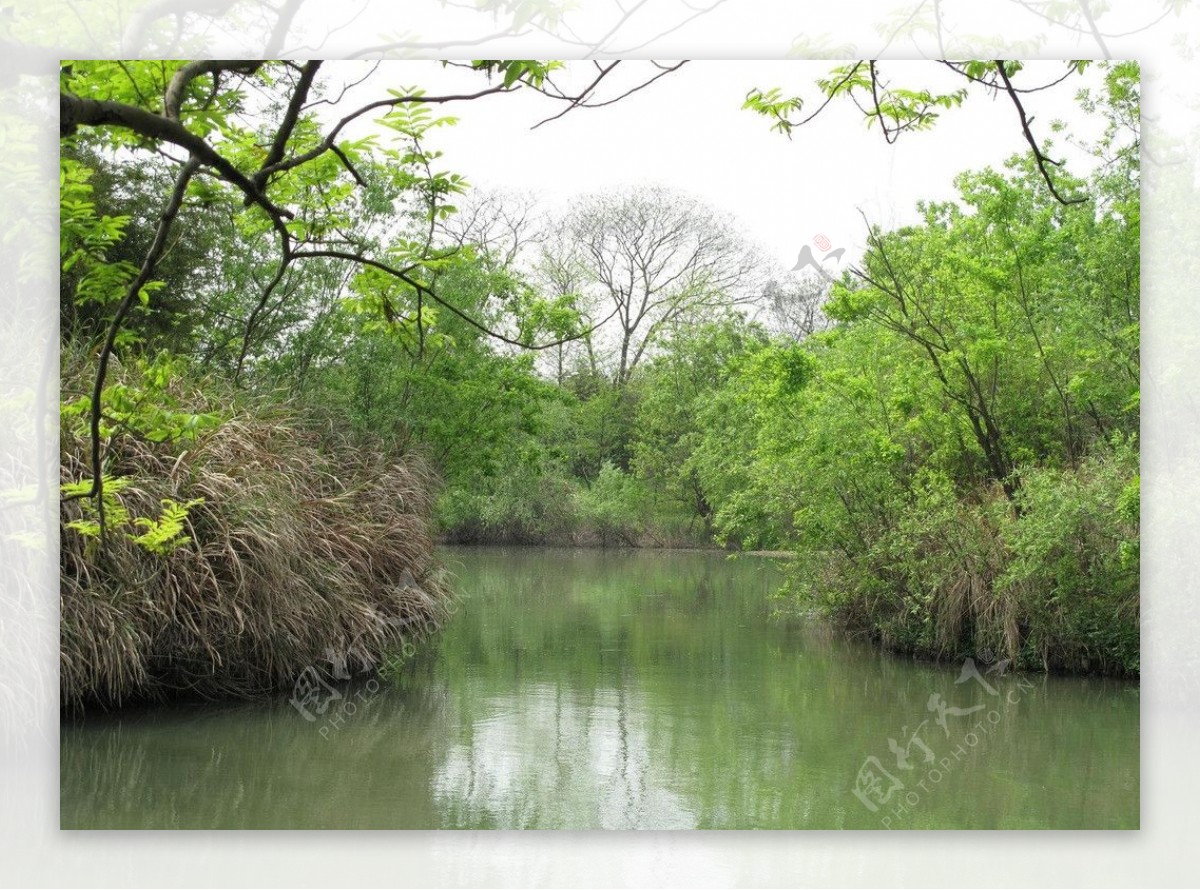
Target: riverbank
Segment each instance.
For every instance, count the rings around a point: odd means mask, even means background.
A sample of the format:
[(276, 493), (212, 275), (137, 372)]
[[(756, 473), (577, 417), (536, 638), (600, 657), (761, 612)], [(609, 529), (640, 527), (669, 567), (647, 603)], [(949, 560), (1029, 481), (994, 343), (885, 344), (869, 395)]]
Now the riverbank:
[(869, 639), (886, 650), (940, 660), (958, 660), (987, 651), (1018, 669), (1039, 672), (1137, 678), (1140, 674), (1140, 492), (1137, 449), (1119, 444), (1084, 458), (1071, 470), (1027, 470), (1013, 499), (997, 489), (970, 492), (964, 497), (947, 493), (903, 506), (871, 535), (864, 534), (856, 548), (800, 550), (786, 568), (787, 593), (796, 606), (826, 618), (846, 633)]
[[(941, 579), (932, 573), (927, 551), (924, 562), (913, 562), (924, 570), (906, 578), (889, 573), (896, 586), (883, 592), (836, 554), (773, 549), (737, 550), (712, 543), (665, 545), (652, 541), (601, 544), (594, 538), (568, 538), (551, 541), (458, 541), (440, 536), (438, 546), (472, 548), (551, 549), (614, 552), (712, 553), (730, 557), (757, 557), (776, 561), (783, 571), (781, 587), (773, 593), (777, 609), (826, 626), (844, 639), (865, 641), (892, 656), (937, 664), (960, 662), (967, 657), (1007, 661), (1009, 669), (1050, 675), (1112, 677), (1137, 680), (1140, 676), (1138, 599), (1136, 585), (1112, 583), (1131, 574), (1128, 565), (1120, 566), (1122, 550), (1113, 543), (1108, 561), (1118, 563), (1105, 575), (1095, 570), (1078, 578), (1069, 573), (1070, 564), (1058, 559), (1062, 577), (1039, 577), (1037, 585), (1027, 580), (1017, 586), (1004, 571), (1011, 571), (1017, 556), (994, 538), (986, 544), (993, 555), (989, 574), (967, 568), (943, 567)], [(1094, 529), (1090, 540), (1078, 542), (1078, 553), (1091, 552), (1094, 566), (1104, 564)], [(989, 527), (980, 523), (974, 530), (976, 537), (989, 533)], [(1070, 597), (1064, 596), (1072, 579), (1077, 584)], [(1102, 591), (1095, 586), (1106, 579), (1111, 585)], [(1085, 512), (1094, 516), (1096, 509), (1086, 505)], [(1123, 475), (1112, 476), (1120, 484)]]
[[(434, 557), (430, 514), (434, 479), (416, 460), (390, 460), (383, 450), (348, 446), (302, 426), (287, 411), (188, 389), (170, 382), (156, 399), (171, 406), (170, 416), (154, 415), (159, 428), (177, 426), (179, 434), (154, 438), (146, 434), (147, 419), (129, 411), (122, 426), (109, 430), (102, 524), (93, 499), (63, 500), (60, 513), (61, 702), (66, 709), (181, 696), (247, 697), (290, 688), (309, 666), (326, 665), (330, 652), (345, 654), (345, 668), (352, 672), (378, 669), (389, 653), (440, 625), (452, 596)], [(87, 436), (81, 419), (64, 411), (61, 446), (64, 493), (70, 495), (89, 474)], [(123, 388), (113, 403), (136, 405), (154, 381), (126, 369), (112, 386)], [(64, 395), (83, 382), (68, 368), (64, 375)]]

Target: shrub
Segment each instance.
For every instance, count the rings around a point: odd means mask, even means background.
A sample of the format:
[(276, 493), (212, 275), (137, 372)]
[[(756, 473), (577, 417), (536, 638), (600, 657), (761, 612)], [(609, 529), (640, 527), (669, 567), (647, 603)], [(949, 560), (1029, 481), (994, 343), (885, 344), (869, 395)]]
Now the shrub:
[(1013, 556), (997, 587), (1017, 594), (1028, 630), (1023, 649), (1024, 660), (1040, 662), (1041, 666), (1133, 674), (1139, 671), (1140, 600), (1139, 595), (1139, 490), (1138, 455), (1133, 443), (1118, 439), (1071, 471), (1036, 470), (1025, 473), (1019, 498), (1021, 517), (1007, 527), (1006, 543)]
[(1139, 485), (1137, 451), (1133, 444), (1119, 440), (1067, 470), (1031, 469), (1024, 471), (1014, 505), (997, 486), (960, 495), (943, 474), (921, 473), (907, 499), (891, 504), (894, 511), (857, 550), (801, 548), (788, 568), (789, 589), (800, 605), (835, 620), (842, 627), (871, 636), (889, 648), (936, 658), (960, 658), (989, 650), (1023, 668), (1128, 675), (1139, 674)]
[[(434, 480), (417, 462), (391, 460), (381, 451), (324, 441), (294, 424), (286, 411), (238, 404), (227, 395), (206, 400), (178, 380), (166, 383), (174, 402), (196, 414), (212, 413), (213, 404), (225, 403), (223, 421), (205, 432), (155, 441), (128, 428), (111, 430), (106, 453), (110, 481), (106, 495), (130, 521), (125, 532), (109, 524), (102, 544), (90, 500), (64, 501), (61, 510), (61, 695), (64, 706), (175, 694), (253, 695), (288, 686), (306, 667), (329, 665), (331, 653), (359, 671), (379, 667), (389, 649), (437, 626), (447, 608), (449, 593), (433, 557), (429, 518)], [(89, 447), (81, 424), (68, 418), (63, 422), (61, 476), (67, 486), (91, 477), (84, 458)], [(64, 391), (84, 386), (82, 366), (64, 371)], [(125, 370), (118, 385), (132, 389), (147, 383)]]
[(449, 487), (438, 500), (436, 512), (440, 529), (448, 542), (469, 544), (484, 543), (534, 544), (539, 543), (568, 543), (571, 539), (577, 521), (573, 511), (573, 486), (570, 480), (552, 470), (543, 472), (536, 466), (517, 464), (501, 474), (488, 478), (485, 485)]
[(576, 509), (580, 520), (596, 537), (601, 547), (619, 544), (635, 546), (645, 530), (645, 494), (637, 479), (614, 465), (611, 461), (605, 461), (592, 485), (579, 490), (576, 496)]

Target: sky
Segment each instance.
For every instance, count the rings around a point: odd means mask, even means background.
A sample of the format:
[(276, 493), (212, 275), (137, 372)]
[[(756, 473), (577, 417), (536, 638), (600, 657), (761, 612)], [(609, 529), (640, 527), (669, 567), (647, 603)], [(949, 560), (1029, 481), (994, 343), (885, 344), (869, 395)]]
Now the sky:
[[(906, 133), (890, 146), (850, 103), (837, 102), (790, 138), (770, 130), (770, 121), (741, 107), (749, 89), (779, 86), (787, 95), (810, 96), (808, 109), (820, 104), (814, 81), (827, 74), (836, 61), (693, 61), (643, 90), (605, 108), (580, 108), (534, 129), (535, 124), (562, 110), (562, 104), (529, 90), (446, 107), (460, 122), (427, 138), (428, 146), (444, 151), (443, 166), (482, 188), (533, 193), (556, 209), (585, 193), (650, 183), (684, 191), (733, 216), (740, 231), (786, 269), (792, 268), (802, 246), (822, 234), (836, 247), (847, 247), (844, 263), (859, 258), (865, 241), (865, 218), (889, 228), (915, 221), (918, 200), (944, 200), (954, 196), (953, 178), (962, 171), (1000, 165), (1008, 157), (1027, 148), (1016, 111), (1007, 97), (994, 98), (976, 88), (962, 107), (948, 111), (930, 132)], [(363, 89), (365, 95), (386, 86), (421, 84), (430, 94), (480, 88), (482, 75), (432, 62), (384, 62)], [(1037, 137), (1050, 137), (1050, 122), (1061, 118), (1075, 131), (1094, 137), (1100, 128), (1079, 109), (1073, 97), (1081, 86), (1100, 82), (1091, 71), (1085, 79), (1073, 78), (1059, 87), (1023, 97)], [(897, 85), (955, 89), (963, 82), (933, 62), (881, 62), (882, 75)], [(1052, 80), (1064, 71), (1063, 62), (1038, 62), (1021, 73), (1031, 85)], [(653, 73), (646, 63), (628, 62), (626, 85)], [(1052, 156), (1080, 160), (1083, 155), (1058, 139)], [(568, 77), (590, 77), (591, 62), (570, 62)]]

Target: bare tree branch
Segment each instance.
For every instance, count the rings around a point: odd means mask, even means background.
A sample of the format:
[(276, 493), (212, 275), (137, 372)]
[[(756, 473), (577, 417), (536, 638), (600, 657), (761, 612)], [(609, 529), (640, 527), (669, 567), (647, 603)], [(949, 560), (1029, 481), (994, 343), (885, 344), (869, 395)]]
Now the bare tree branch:
[(1037, 166), (1052, 195), (1063, 205), (1082, 203), (1087, 199), (1082, 197), (1067, 198), (1060, 194), (1054, 183), (1049, 171), (1047, 165), (1061, 166), (1061, 162), (1050, 159), (1041, 150), (1030, 128), (1031, 120), (1027, 115), (1019, 97), (1013, 88), (1003, 60), (995, 60), (996, 69), (1019, 115), (1024, 135), (1033, 152)]

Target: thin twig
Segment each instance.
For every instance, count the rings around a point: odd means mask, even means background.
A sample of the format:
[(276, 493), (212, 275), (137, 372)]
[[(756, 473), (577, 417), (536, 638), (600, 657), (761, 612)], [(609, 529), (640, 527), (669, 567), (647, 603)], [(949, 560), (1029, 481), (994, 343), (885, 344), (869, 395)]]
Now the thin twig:
[(1014, 105), (1019, 115), (1024, 135), (1033, 152), (1037, 166), (1052, 195), (1063, 205), (1068, 205), (1082, 203), (1087, 199), (1082, 197), (1069, 199), (1062, 196), (1057, 189), (1050, 175), (1047, 165), (1060, 166), (1062, 162), (1051, 160), (1040, 149), (1030, 127), (1030, 121), (1018, 95), (1015, 91), (1006, 70), (1004, 60), (995, 60), (995, 66)]

